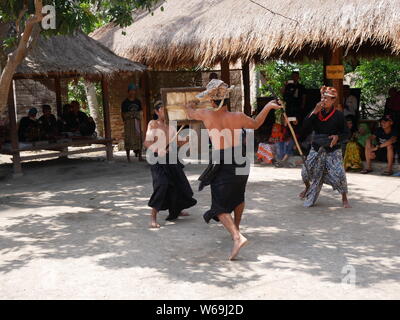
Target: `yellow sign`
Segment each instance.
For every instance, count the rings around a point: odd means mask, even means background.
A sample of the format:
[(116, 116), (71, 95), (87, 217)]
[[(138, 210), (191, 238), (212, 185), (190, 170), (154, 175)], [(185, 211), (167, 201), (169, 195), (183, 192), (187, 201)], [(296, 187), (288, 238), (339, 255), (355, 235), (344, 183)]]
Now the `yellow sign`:
[(344, 77), (344, 66), (342, 65), (330, 65), (326, 66), (326, 78), (329, 79), (343, 79)]

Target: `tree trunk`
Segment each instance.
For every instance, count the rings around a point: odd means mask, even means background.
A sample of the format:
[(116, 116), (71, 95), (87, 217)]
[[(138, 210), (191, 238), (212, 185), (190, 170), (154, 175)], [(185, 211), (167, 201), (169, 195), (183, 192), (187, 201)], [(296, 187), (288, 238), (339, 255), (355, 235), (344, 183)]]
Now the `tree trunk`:
[(94, 83), (86, 80), (84, 80), (84, 85), (87, 97), (88, 105), (90, 114), (94, 120), (96, 124), (96, 130), (99, 136), (103, 136), (104, 132), (103, 119), (102, 119), (96, 94), (96, 90), (95, 85)]
[(4, 113), (6, 109), (7, 105), (8, 97), (11, 84), (14, 74), (17, 68), (24, 59), (32, 45), (37, 39), (40, 33), (40, 28), (38, 24), (43, 18), (42, 13), (42, 0), (35, 0), (35, 14), (28, 18), (25, 24), (25, 28), (23, 32), (17, 47), (13, 52), (8, 55), (8, 59), (6, 64), (2, 70), (0, 78), (0, 115)]

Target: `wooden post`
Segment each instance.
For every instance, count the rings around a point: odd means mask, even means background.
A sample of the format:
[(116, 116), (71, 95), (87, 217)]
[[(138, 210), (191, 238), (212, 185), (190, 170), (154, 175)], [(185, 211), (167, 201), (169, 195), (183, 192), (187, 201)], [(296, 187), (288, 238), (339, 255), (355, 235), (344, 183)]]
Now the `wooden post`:
[(109, 86), (108, 81), (103, 75), (102, 77), (101, 83), (102, 85), (102, 91), (103, 109), (104, 127), (105, 139), (109, 140), (106, 144), (106, 151), (107, 161), (112, 162), (113, 160), (113, 148), (111, 138), (112, 140), (111, 133), (110, 108), (109, 103)]
[(343, 47), (338, 47), (340, 48), (331, 49), (327, 49), (326, 56), (324, 54), (324, 78), (327, 84), (332, 86), (337, 90), (338, 96), (338, 97), (335, 104), (338, 109), (342, 111), (344, 106), (343, 105), (343, 79), (336, 79), (330, 80), (326, 79), (326, 65), (343, 65)]
[(244, 106), (243, 110), (246, 115), (251, 116), (251, 102), (250, 79), (250, 65), (249, 61), (248, 61), (243, 62), (242, 60), (242, 72), (243, 86), (244, 102)]
[(19, 148), (19, 143), (17, 123), (16, 104), (16, 98), (14, 90), (14, 80), (13, 80), (10, 87), (8, 105), (8, 110), (10, 129), (10, 134), (11, 142), (13, 157), (12, 159), (13, 163), (13, 168), (14, 172), (13, 177), (18, 177), (22, 176), (22, 170), (20, 153)]
[[(221, 66), (221, 80), (223, 81), (230, 86), (230, 73), (229, 66), (230, 68), (230, 63), (228, 59), (222, 59), (220, 64)], [(228, 106), (228, 110), (230, 111), (231, 107), (230, 109), (231, 105), (229, 101)]]
[(149, 71), (144, 71), (141, 76), (140, 78), (141, 86), (143, 94), (143, 102), (142, 100), (143, 106), (143, 121), (145, 126), (144, 131), (146, 130), (147, 126), (147, 125), (151, 119), (150, 113), (151, 109), (150, 96), (149, 75)]
[(55, 82), (56, 103), (57, 112), (57, 116), (60, 118), (62, 115), (62, 103), (61, 86), (61, 82), (60, 77), (56, 76), (54, 80)]

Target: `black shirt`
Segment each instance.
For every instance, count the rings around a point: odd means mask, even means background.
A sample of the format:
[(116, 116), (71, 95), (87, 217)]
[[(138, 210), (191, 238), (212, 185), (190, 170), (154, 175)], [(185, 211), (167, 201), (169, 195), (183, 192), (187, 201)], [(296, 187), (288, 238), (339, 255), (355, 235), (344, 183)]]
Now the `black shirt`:
[(303, 95), (305, 94), (305, 88), (302, 84), (298, 83), (289, 83), (285, 86), (284, 95), (284, 99), (286, 103), (286, 111), (288, 116), (291, 117), (298, 117), (301, 113), (301, 108)]
[(132, 101), (127, 98), (122, 103), (121, 108), (121, 112), (128, 112), (135, 111), (137, 112), (142, 110), (142, 108), (141, 103), (139, 99), (136, 99)]
[(55, 116), (51, 114), (48, 116), (46, 116), (42, 115), (38, 120), (39, 125), (42, 131), (47, 134), (52, 134), (56, 133), (57, 129), (57, 121)]
[[(308, 132), (313, 131), (317, 135), (328, 135), (326, 136), (335, 135), (339, 135), (339, 141), (333, 149), (337, 149), (340, 148), (340, 141), (345, 139), (348, 134), (348, 130), (345, 124), (345, 119), (343, 113), (340, 111), (336, 110), (334, 114), (326, 121), (321, 121), (318, 116), (318, 114), (313, 114), (309, 117), (307, 116), (304, 120), (303, 126), (303, 130)], [(322, 108), (322, 115), (325, 119), (329, 114), (331, 112), (326, 112)], [(302, 137), (305, 137), (304, 133)]]
[(84, 112), (80, 111), (76, 114), (72, 112), (68, 113), (65, 118), (66, 126), (66, 130), (74, 132), (79, 130), (81, 125), (87, 123), (88, 123), (89, 119), (87, 115)]
[(375, 130), (374, 134), (377, 138), (379, 144), (382, 144), (386, 142), (392, 138), (393, 137), (397, 137), (398, 135), (398, 133), (392, 128), (391, 132), (386, 134), (382, 127), (380, 127)]
[(33, 120), (27, 116), (26, 116), (22, 118), (21, 118), (18, 130), (18, 133), (19, 141), (23, 142), (27, 142), (33, 140), (34, 140), (32, 134), (34, 133), (31, 131), (38, 128), (38, 124), (36, 120)]

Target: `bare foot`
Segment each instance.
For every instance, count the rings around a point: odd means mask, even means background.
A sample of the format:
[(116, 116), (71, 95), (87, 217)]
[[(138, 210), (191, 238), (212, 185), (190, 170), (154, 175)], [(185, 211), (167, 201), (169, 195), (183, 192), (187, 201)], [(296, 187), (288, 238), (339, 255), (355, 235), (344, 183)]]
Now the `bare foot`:
[(149, 226), (151, 228), (160, 228), (160, 223), (159, 225), (156, 221), (152, 221)]
[(241, 234), (238, 235), (240, 235), (238, 239), (234, 240), (234, 242), (232, 250), (231, 255), (229, 258), (229, 260), (234, 260), (238, 254), (241, 248), (248, 244), (248, 240)]
[(303, 190), (299, 195), (300, 198), (303, 199), (304, 199), (308, 190), (307, 188)]
[(344, 201), (343, 202), (343, 207), (346, 208), (352, 208), (352, 206), (350, 205), (348, 200)]
[(191, 216), (190, 215), (189, 213), (185, 211), (180, 211), (182, 212), (178, 215), (183, 217), (187, 216)]

